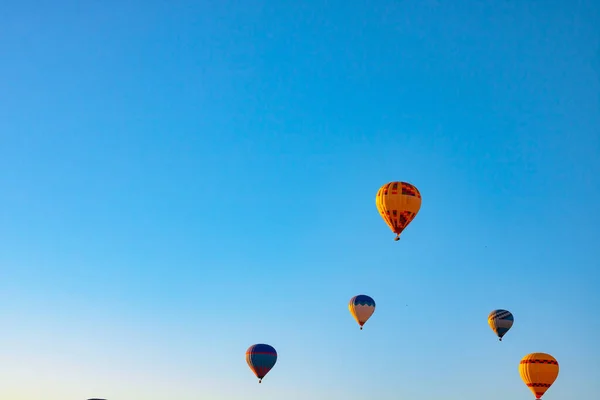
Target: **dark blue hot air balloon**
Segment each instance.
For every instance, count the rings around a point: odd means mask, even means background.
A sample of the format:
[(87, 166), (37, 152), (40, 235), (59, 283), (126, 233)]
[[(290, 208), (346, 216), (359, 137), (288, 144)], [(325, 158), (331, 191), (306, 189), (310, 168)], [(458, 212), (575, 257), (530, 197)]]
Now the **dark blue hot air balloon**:
[(488, 317), (488, 323), (490, 327), (498, 337), (501, 342), (503, 337), (513, 325), (514, 321), (514, 315), (509, 311), (501, 309), (498, 309), (491, 312)]
[(260, 383), (265, 376), (274, 366), (277, 360), (277, 352), (273, 347), (267, 344), (256, 344), (249, 347), (246, 352), (246, 360), (250, 368), (258, 378)]

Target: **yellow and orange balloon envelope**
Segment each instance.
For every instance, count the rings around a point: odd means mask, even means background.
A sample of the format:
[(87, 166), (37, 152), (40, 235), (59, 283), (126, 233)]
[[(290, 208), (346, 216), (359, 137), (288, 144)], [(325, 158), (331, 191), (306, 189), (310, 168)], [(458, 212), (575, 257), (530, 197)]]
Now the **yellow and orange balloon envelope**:
[(374, 299), (369, 296), (365, 295), (358, 295), (351, 298), (348, 305), (350, 313), (359, 325), (362, 331), (364, 325), (374, 313), (376, 306)]
[(528, 386), (535, 396), (536, 399), (540, 399), (556, 380), (559, 372), (559, 365), (556, 359), (551, 355), (544, 353), (532, 353), (527, 355), (520, 361), (519, 370), (520, 375), (525, 384)]
[(379, 190), (376, 197), (376, 206), (381, 216), (393, 232), (397, 234), (395, 241), (399, 240), (401, 233), (412, 221), (420, 210), (421, 204), (421, 195), (417, 188), (412, 184), (404, 182), (391, 182), (382, 186)]

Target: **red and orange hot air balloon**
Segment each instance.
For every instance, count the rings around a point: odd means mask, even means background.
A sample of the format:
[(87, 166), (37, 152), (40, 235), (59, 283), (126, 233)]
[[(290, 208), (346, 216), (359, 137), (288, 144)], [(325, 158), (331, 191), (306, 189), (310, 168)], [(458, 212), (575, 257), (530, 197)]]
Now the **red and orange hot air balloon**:
[(559, 373), (559, 365), (556, 359), (551, 355), (544, 353), (532, 353), (527, 355), (520, 361), (519, 372), (521, 377), (524, 382), (534, 394), (536, 399), (541, 399), (545, 392), (550, 388), (557, 378)]
[(422, 200), (420, 192), (414, 185), (404, 182), (391, 182), (382, 186), (379, 190), (376, 197), (376, 206), (381, 216), (393, 232), (397, 235), (395, 239), (397, 242), (400, 238), (400, 235), (416, 216), (420, 209)]

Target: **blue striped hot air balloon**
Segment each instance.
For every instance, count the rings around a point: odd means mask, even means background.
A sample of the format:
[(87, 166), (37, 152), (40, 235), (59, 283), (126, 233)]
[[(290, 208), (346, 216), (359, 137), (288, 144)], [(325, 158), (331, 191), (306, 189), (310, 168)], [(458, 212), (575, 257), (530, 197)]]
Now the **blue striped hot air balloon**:
[(361, 330), (363, 329), (363, 326), (372, 315), (374, 313), (376, 305), (374, 300), (369, 296), (360, 294), (351, 298), (348, 306), (350, 312), (359, 325)]
[(273, 347), (267, 344), (256, 344), (249, 347), (246, 352), (246, 360), (250, 368), (258, 378), (260, 383), (265, 376), (274, 366), (277, 360), (277, 352)]
[(503, 337), (509, 330), (512, 326), (514, 322), (514, 317), (512, 313), (506, 310), (498, 309), (491, 312), (488, 317), (488, 323), (490, 327), (495, 333), (498, 337), (501, 342)]

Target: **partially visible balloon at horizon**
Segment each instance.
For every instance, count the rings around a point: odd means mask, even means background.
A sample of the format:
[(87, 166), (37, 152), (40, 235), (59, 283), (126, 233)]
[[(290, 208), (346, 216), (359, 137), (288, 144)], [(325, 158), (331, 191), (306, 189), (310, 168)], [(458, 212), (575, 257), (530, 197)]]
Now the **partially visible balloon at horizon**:
[(396, 181), (385, 184), (378, 191), (376, 197), (376, 205), (380, 215), (393, 232), (397, 235), (395, 239), (396, 241), (400, 239), (400, 235), (413, 220), (416, 216), (420, 209), (422, 201), (420, 192), (415, 186), (409, 183)]
[(519, 366), (519, 372), (522, 380), (529, 388), (535, 396), (536, 399), (540, 399), (553, 384), (557, 379), (559, 372), (559, 365), (556, 359), (551, 355), (544, 353), (530, 353), (521, 359)]
[(359, 325), (361, 330), (363, 329), (363, 326), (372, 315), (374, 313), (376, 306), (374, 299), (369, 296), (360, 294), (351, 298), (348, 306), (351, 314)]
[(501, 309), (497, 309), (492, 311), (488, 316), (488, 323), (501, 342), (503, 337), (510, 329), (513, 325), (514, 321), (514, 315), (509, 311)]
[(246, 352), (246, 360), (250, 368), (258, 378), (260, 384), (263, 379), (273, 367), (276, 363), (278, 355), (275, 349), (271, 346), (267, 344), (256, 344), (249, 347)]

